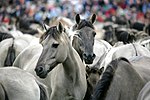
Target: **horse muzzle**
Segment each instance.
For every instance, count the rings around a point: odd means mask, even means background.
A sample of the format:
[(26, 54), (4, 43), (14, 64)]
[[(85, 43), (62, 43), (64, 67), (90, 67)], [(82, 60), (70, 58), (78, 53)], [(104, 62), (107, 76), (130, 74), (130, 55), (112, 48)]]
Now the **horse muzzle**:
[(47, 74), (47, 71), (44, 70), (46, 69), (42, 66), (37, 66), (35, 69), (35, 71), (38, 77), (39, 76), (41, 78), (46, 78)]
[(94, 59), (95, 59), (96, 55), (94, 53), (90, 54), (88, 54), (84, 53), (83, 56), (83, 58), (86, 64), (92, 64)]

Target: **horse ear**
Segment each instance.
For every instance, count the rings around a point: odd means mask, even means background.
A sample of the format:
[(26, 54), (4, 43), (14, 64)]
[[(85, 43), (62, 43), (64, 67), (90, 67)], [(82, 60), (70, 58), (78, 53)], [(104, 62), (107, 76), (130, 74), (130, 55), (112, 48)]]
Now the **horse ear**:
[(95, 22), (96, 18), (96, 14), (93, 14), (90, 18), (91, 23), (93, 24)]
[(57, 27), (57, 29), (61, 34), (63, 31), (63, 27), (61, 23), (60, 21)]
[(48, 25), (44, 24), (43, 23), (43, 28), (47, 31), (50, 27)]
[(80, 22), (80, 15), (78, 14), (75, 16), (75, 20), (78, 25)]

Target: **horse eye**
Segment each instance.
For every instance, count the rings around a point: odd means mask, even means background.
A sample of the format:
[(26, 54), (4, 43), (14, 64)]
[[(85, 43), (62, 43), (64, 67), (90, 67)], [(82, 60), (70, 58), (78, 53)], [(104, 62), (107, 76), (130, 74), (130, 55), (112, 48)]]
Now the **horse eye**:
[(53, 48), (57, 48), (59, 44), (57, 43), (53, 43), (52, 46)]

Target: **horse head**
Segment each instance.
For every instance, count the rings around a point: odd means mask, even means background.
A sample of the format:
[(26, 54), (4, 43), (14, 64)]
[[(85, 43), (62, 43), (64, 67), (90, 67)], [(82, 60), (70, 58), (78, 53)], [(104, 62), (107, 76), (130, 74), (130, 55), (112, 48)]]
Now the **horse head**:
[(82, 19), (81, 21), (80, 16), (78, 13), (75, 18), (76, 23), (73, 27), (73, 31), (76, 31), (76, 33), (73, 38), (72, 45), (76, 50), (80, 56), (81, 59), (85, 61), (86, 64), (92, 64), (94, 59), (96, 56), (93, 51), (94, 40), (96, 33), (94, 29), (94, 27), (93, 23), (94, 23), (96, 19), (96, 15), (94, 13), (87, 21), (86, 19)]
[(90, 86), (92, 86), (93, 90), (94, 89), (96, 85), (100, 78), (100, 76), (102, 73), (104, 69), (104, 67), (103, 67), (99, 69), (96, 67), (91, 67), (91, 68), (88, 66), (86, 66), (87, 77), (87, 81)]
[(68, 47), (68, 42), (66, 40), (67, 38), (69, 42), (69, 40), (64, 32), (64, 29), (61, 23), (58, 24), (60, 25), (50, 27), (41, 37), (40, 42), (42, 44), (43, 48), (42, 53), (39, 59), (35, 69), (37, 75), (41, 78), (45, 78), (50, 71), (55, 68), (58, 64), (63, 62), (65, 61), (67, 57), (67, 53), (69, 48)]

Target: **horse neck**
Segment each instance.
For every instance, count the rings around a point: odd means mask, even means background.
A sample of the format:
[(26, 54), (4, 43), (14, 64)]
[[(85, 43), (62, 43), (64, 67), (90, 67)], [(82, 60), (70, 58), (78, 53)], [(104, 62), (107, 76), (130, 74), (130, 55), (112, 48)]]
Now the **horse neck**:
[(68, 55), (66, 59), (62, 64), (63, 64), (66, 75), (74, 82), (76, 81), (77, 78), (78, 80), (78, 74), (77, 74), (79, 71), (79, 67), (82, 67), (78, 65), (80, 64), (78, 63), (80, 59), (76, 52), (71, 45), (70, 43), (69, 45), (69, 51)]

